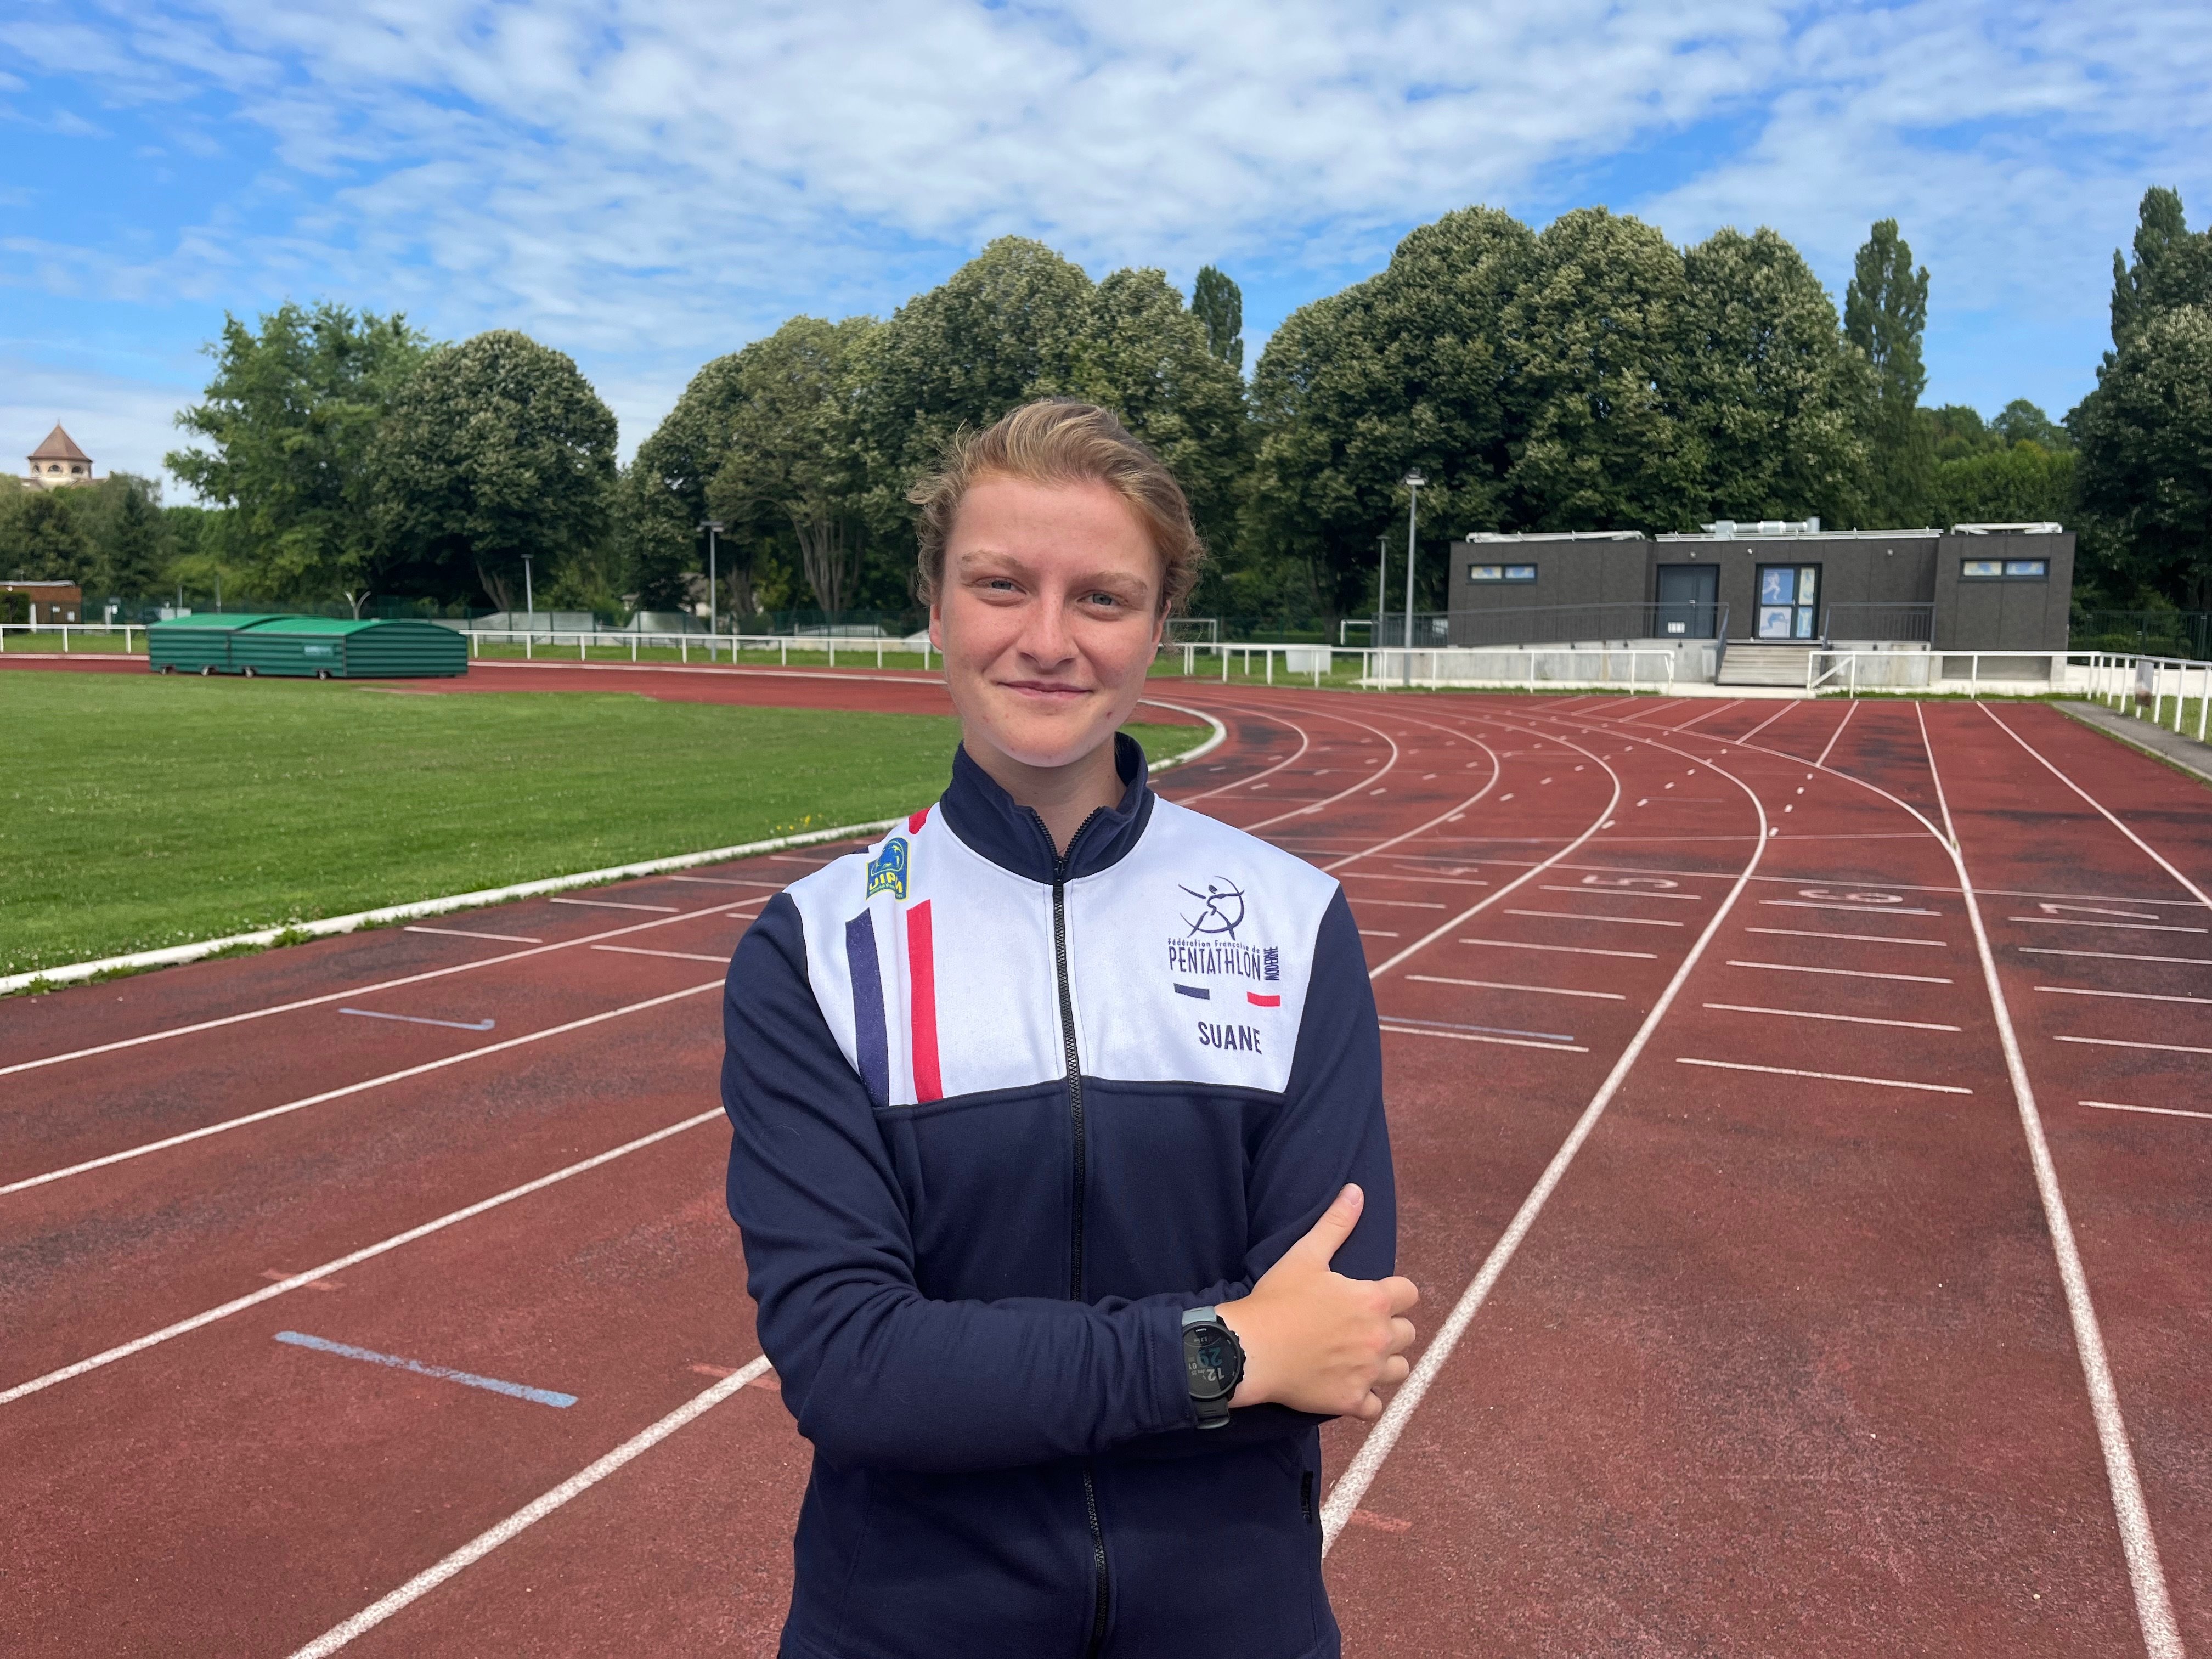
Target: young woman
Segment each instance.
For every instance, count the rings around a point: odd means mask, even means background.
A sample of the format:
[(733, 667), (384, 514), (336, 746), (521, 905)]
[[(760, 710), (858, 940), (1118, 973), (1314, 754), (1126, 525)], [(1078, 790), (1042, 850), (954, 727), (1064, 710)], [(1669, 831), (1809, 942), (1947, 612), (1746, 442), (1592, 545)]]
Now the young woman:
[(1393, 1270), (1395, 1206), (1375, 1010), (1356, 928), (1337, 883), (1282, 850), (1153, 795), (1137, 744), (1117, 732), (1136, 707), (1169, 611), (1188, 592), (1202, 550), (1173, 477), (1104, 410), (1048, 400), (963, 441), (921, 487), (920, 584), (963, 733), (946, 793), (867, 851), (838, 860), (772, 900), (737, 950), (727, 981), (723, 1097), (735, 1131), (727, 1184), (764, 1347), (815, 1460), (795, 1541), (795, 1584), (781, 1651), (809, 1659), (1206, 1654), (1295, 1659), (1340, 1651), (1320, 1570), (1318, 1421), (1380, 1413), (1378, 1389), (1404, 1378), (1415, 1289)]

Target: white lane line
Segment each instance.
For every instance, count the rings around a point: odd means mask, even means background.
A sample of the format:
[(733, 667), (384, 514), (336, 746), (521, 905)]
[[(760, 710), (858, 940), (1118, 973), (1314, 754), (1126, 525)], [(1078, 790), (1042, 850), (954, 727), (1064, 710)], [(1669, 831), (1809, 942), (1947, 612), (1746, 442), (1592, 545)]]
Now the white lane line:
[(578, 1396), (561, 1391), (540, 1389), (292, 1331), (279, 1331), (273, 1339), (280, 1343), (406, 1371), (436, 1380), (448, 1381), (562, 1410), (577, 1404)]
[(402, 928), (405, 932), (532, 945), (543, 944), (543, 939), (538, 938), (455, 928), (449, 928), (410, 924)]
[(1599, 1000), (1626, 1000), (1624, 994), (1575, 989), (1426, 975), (1408, 975), (1404, 977), (1410, 981)]
[(1352, 902), (1361, 905), (1395, 908), (1416, 908), (1431, 909), (1443, 909), (1449, 907), (1439, 902), (1403, 901), (1361, 897)]
[(2184, 1659), (2184, 1650), (2105, 1345), (2076, 1241), (1973, 886), (1959, 841), (1925, 723), (1924, 703), (1914, 705), (1953, 861), (1958, 874), (2046, 1218), (2104, 1460), (2141, 1630), (2149, 1659)]
[(0, 1196), (90, 1171), (450, 1066), (506, 1051), (720, 988), (724, 981), (718, 981), (675, 992), (411, 1066), (68, 1166), (0, 1185)]
[(655, 921), (639, 922), (515, 952), (509, 952), (220, 1017), (0, 1066), (0, 1077), (349, 999), (507, 963), (690, 921), (732, 915), (726, 900), (720, 904)]
[(1743, 930), (1747, 933), (1808, 938), (1850, 942), (1862, 942), (1948, 949), (1948, 941), (1893, 936), (1850, 934), (1796, 929), (1751, 927)]
[(1804, 1010), (1784, 1009), (1714, 1002), (1708, 1002), (1702, 1005), (1707, 1009), (1755, 1014), (1947, 1032), (1959, 1032), (1963, 1029), (1956, 1024), (1859, 1016)]
[(1954, 982), (1949, 977), (1914, 975), (1732, 959), (1727, 963), (1731, 967), (1894, 981), (1948, 985)]
[(672, 1124), (266, 1286), (64, 1367), (0, 1391), (1, 1406), (100, 1368), (221, 1320), (527, 1195), (630, 1154), (690, 1129), (726, 1117), (719, 1107)]
[(1725, 744), (1748, 745), (1752, 738), (1778, 721), (1798, 705), (1794, 702), (1786, 702), (1780, 710), (1738, 738), (1722, 737), (1716, 740)]
[(646, 904), (608, 900), (592, 900), (556, 896), (548, 901), (552, 903), (588, 908), (607, 908), (628, 910), (674, 914), (681, 907)]
[(2212, 908), (2212, 896), (2184, 874), (2133, 830), (2019, 735), (1985, 703), (1980, 703), (1981, 710), (2021, 747), (2096, 811), (2163, 869), (2200, 904)]
[(1853, 717), (1859, 704), (1854, 698), (1847, 704), (1847, 712), (1843, 721), (1839, 723), (1814, 764), (1818, 769), (1825, 769), (1829, 756)]
[[(1425, 886), (1443, 884), (1472, 887), (1482, 887), (1491, 884), (1485, 880), (1375, 872), (1347, 872), (1339, 879), (1362, 879), (1408, 883), (1419, 883)], [(1352, 857), (1364, 856), (1356, 853)]]
[(1700, 902), (1704, 902), (1704, 895), (1625, 888), (1606, 885), (1570, 885), (1546, 884), (1540, 890), (1590, 896)]
[[(1760, 830), (1743, 870), (1719, 902), (1660, 995), (1464, 1291), (1365, 1437), (1354, 1457), (1324, 1501), (1322, 1550), (1325, 1557), (1357, 1509), (1418, 1407), (1639, 1057), (1756, 871), (1766, 847), (1765, 809), (1753, 791), (1716, 765), (1715, 769), (1742, 790), (1756, 812)], [(1595, 825), (1562, 853), (1570, 852), (1595, 832)], [(1613, 775), (1614, 805), (1620, 796), (1618, 775)], [(1655, 741), (1652, 746), (1682, 754)]]
[(1379, 1030), (1392, 1034), (1425, 1036), (1537, 1049), (1551, 1052), (1589, 1053), (1587, 1047), (1568, 1043), (1538, 1041), (1433, 1027), (1409, 1025), (1385, 1018), (1379, 1019)]
[(726, 878), (717, 878), (684, 874), (677, 874), (667, 878), (672, 881), (700, 884), (713, 884), (766, 889), (774, 891), (781, 891), (789, 884)]
[(2038, 985), (2033, 988), (2036, 993), (2204, 1006), (2212, 1006), (2212, 998), (2166, 994), (2154, 994), (2081, 988)]
[(1358, 929), (1360, 937), (1388, 939), (1396, 939), (1401, 936), (1399, 933), (1391, 931)]
[(1870, 915), (1935, 916), (1943, 914), (1935, 909), (1830, 902), (1808, 900), (1763, 899), (1758, 902), (1764, 906), (1780, 908), (1799, 908)]
[(494, 1029), (495, 1019), (489, 1018), (476, 1022), (462, 1022), (347, 1007), (342, 1007), (337, 1011), (340, 1015), (366, 1018), (402, 1023), (410, 1023), (478, 1032)]
[(2081, 1106), (2105, 1109), (2212, 1120), (2212, 1112), (2088, 1100), (2083, 1100), (2077, 1103)]
[(2011, 915), (2005, 919), (2010, 921), (2022, 923), (2115, 929), (2128, 931), (2178, 932), (2202, 935), (2212, 931), (2203, 927), (2172, 924), (2114, 921), (2063, 917)]
[(2054, 1040), (2060, 1042), (2094, 1046), (2104, 1046), (2132, 1049), (2204, 1055), (2212, 1055), (2212, 1047), (2184, 1045), (2075, 1036), (2057, 1036)]
[(2212, 966), (2212, 958), (2176, 957), (2172, 957), (2045, 947), (2015, 946), (2018, 954), (2042, 954), (2078, 958), (2130, 961), (2179, 965)]
[(1564, 919), (1610, 925), (1634, 925), (1656, 927), (1680, 927), (1688, 925), (1681, 921), (1660, 919), (1637, 918), (1555, 911), (1523, 909), (1509, 909), (1504, 914), (1528, 917)]
[(1656, 952), (1626, 951), (1510, 940), (1476, 938), (1463, 938), (1457, 942), (1468, 945), (1483, 945), (1566, 953), (1594, 955), (1608, 957), (1657, 960)]
[(1759, 1065), (1678, 1055), (1676, 1064), (1750, 1073), (1835, 1081), (1913, 1091), (1970, 1096), (1973, 1091), (1966, 1087), (1796, 1068)]
[(729, 957), (659, 950), (643, 947), (602, 945), (591, 947), (595, 951), (707, 963), (728, 963)]
[(567, 1504), (767, 1372), (770, 1364), (763, 1354), (726, 1376), (529, 1504), (294, 1653), (289, 1659), (325, 1659)]
[(1461, 1032), (1473, 1032), (1494, 1036), (1534, 1039), (1556, 1044), (1571, 1044), (1574, 1040), (1573, 1035), (1522, 1030), (1515, 1028), (1498, 1028), (1459, 1021), (1428, 1019), (1399, 1015), (1381, 1015), (1380, 1018), (1409, 1027), (1432, 1028)]

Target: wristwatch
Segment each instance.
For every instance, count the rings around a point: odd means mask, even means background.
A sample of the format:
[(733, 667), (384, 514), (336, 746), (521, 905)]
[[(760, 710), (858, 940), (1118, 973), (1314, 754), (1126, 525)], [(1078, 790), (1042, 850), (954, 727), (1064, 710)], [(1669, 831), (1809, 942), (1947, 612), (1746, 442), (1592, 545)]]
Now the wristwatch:
[(1235, 1333), (1220, 1320), (1215, 1306), (1192, 1308), (1182, 1316), (1184, 1358), (1189, 1390), (1201, 1430), (1224, 1426), (1230, 1420), (1230, 1401), (1244, 1376), (1244, 1353)]

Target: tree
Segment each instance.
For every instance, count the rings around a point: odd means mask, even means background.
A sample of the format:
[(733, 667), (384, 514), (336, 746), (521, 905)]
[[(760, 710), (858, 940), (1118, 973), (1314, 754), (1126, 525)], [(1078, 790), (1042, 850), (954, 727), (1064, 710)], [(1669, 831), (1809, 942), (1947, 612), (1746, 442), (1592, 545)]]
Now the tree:
[(1110, 410), (1168, 465), (1185, 489), (1200, 532), (1214, 546), (1224, 545), (1232, 536), (1249, 453), (1243, 385), (1237, 368), (1212, 346), (1206, 326), (1157, 269), (1126, 269), (1111, 273), (1091, 292), (1063, 390)]
[(787, 532), (798, 547), (801, 568), (820, 609), (834, 615), (852, 608), (866, 544), (866, 478), (855, 422), (856, 366), (865, 343), (878, 325), (864, 317), (836, 323), (800, 316), (736, 354), (720, 434), (723, 454), (703, 492), (707, 509), (730, 528), (732, 597), (741, 614), (755, 608), (751, 581), (756, 550)]
[(1873, 224), (1869, 240), (1859, 248), (1844, 306), (1844, 335), (1864, 356), (1873, 374), (1864, 430), (1871, 453), (1872, 477), (1867, 517), (1873, 526), (1899, 526), (1924, 520), (1933, 458), (1927, 428), (1915, 418), (1926, 377), (1921, 354), (1929, 284), (1926, 267), (1913, 269), (1911, 250), (1893, 218)]
[(0, 568), (11, 580), (62, 580), (83, 584), (91, 575), (92, 546), (67, 489), (45, 490), (18, 486), (0, 495)]
[(2063, 521), (2069, 514), (2073, 499), (2075, 458), (2070, 449), (2051, 447), (2024, 439), (2011, 444), (2000, 443), (1970, 454), (1936, 462), (1932, 479), (1932, 498), (1937, 523)]
[[(1504, 313), (1535, 259), (1535, 239), (1524, 225), (1495, 209), (1468, 208), (1415, 229), (1399, 243), (1385, 271), (1294, 312), (1266, 344), (1255, 371), (1250, 398), (1258, 434), (1242, 556), (1219, 580), (1224, 594), (1248, 613), (1276, 608), (1347, 615), (1374, 605), (1378, 537), (1404, 532), (1408, 468), (1423, 471), (1422, 519), (1433, 542), (1478, 528), (1505, 528), (1503, 482), (1523, 426)], [(1425, 562), (1435, 592), (1440, 561)]]
[(2052, 422), (2040, 407), (2026, 398), (2017, 398), (2008, 404), (1990, 423), (1990, 433), (2007, 444), (2030, 442), (2053, 452), (2071, 448), (2073, 440), (2064, 427)]
[(1087, 323), (1091, 283), (1084, 270), (1038, 242), (1008, 236), (993, 241), (939, 287), (913, 299), (870, 337), (858, 374), (857, 432), (871, 471), (871, 514), (877, 530), (896, 532), (909, 521), (904, 491), (939, 457), (945, 443), (960, 427), (984, 428), (1024, 401), (1069, 390), (1077, 343)]
[(205, 500), (233, 509), (221, 520), (224, 550), (261, 594), (273, 599), (325, 598), (358, 582), (374, 554), (368, 517), (368, 451), (392, 401), (424, 358), (426, 338), (398, 315), (381, 317), (324, 302), (309, 310), (289, 302), (260, 318), (258, 333), (227, 313), (222, 338), (207, 348), (218, 366), (203, 403), (180, 413), (177, 423), (210, 445), (172, 452), (167, 467)]
[(369, 458), (378, 544), (374, 565), (362, 569), (362, 587), (398, 588), (457, 601), (479, 587), (501, 610), (517, 610), (524, 596), (523, 555), (532, 554), (550, 584), (564, 560), (597, 549), (608, 532), (610, 500), (616, 477), (617, 422), (570, 358), (515, 331), (491, 331), (431, 354), (395, 399)]
[(1208, 351), (1241, 374), (1243, 359), (1241, 290), (1237, 283), (1217, 268), (1210, 264), (1200, 268), (1194, 280), (1190, 310), (1205, 328)]
[(1773, 231), (1763, 227), (1750, 236), (1724, 228), (1684, 255), (1689, 337), (1686, 363), (1688, 416), (1706, 471), (1698, 521), (1706, 515), (1745, 520), (1819, 516), (1829, 523), (1848, 521), (1863, 495), (1869, 457), (1856, 420), (1865, 397), (1866, 363), (1841, 341), (1833, 301), (1796, 249)]
[(2208, 410), (2206, 338), (2212, 327), (2212, 233), (2190, 233), (2177, 191), (2153, 187), (2142, 198), (2131, 266), (2116, 252), (2112, 305), (2113, 344), (2098, 371), (2098, 385), (2066, 417), (2079, 453), (2076, 489), (2083, 530), (2077, 578), (2093, 594), (2124, 606), (2176, 603), (2195, 610), (2212, 607), (2212, 410)]
[(685, 602), (685, 573), (704, 568), (706, 548), (696, 525), (714, 514), (709, 507), (707, 488), (728, 456), (732, 423), (746, 394), (743, 354), (732, 353), (712, 360), (696, 373), (673, 408), (641, 446), (622, 480), (623, 520), (629, 572), (639, 609), (672, 610)]
[(1507, 308), (1505, 322), (1527, 409), (1527, 435), (1506, 483), (1520, 522), (1544, 529), (1672, 528), (1692, 523), (1708, 499), (1705, 434), (1693, 410), (1688, 354), (1693, 331), (1685, 260), (1656, 229), (1598, 207), (1565, 214), (1538, 236), (1533, 270)]
[(2118, 538), (2118, 576), (2190, 610), (2212, 609), (2212, 306), (2184, 305), (2137, 319), (2073, 420), (2080, 451), (2080, 495), (2083, 507)]
[(73, 507), (82, 521), (90, 546), (89, 583), (102, 596), (141, 599), (157, 594), (165, 583), (174, 551), (173, 540), (160, 505), (160, 486), (156, 482), (126, 473), (115, 473), (92, 484), (78, 488)]

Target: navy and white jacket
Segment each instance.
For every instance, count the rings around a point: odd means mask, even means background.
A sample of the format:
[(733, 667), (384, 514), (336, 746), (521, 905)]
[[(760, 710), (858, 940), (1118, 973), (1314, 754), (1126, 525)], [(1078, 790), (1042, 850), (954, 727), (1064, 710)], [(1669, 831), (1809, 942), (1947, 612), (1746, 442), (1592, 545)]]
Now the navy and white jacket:
[(761, 1342), (815, 1458), (795, 1540), (795, 1584), (781, 1651), (795, 1659), (1234, 1654), (1243, 1659), (1304, 1659), (1340, 1650), (1320, 1572), (1318, 1419), (1272, 1406), (1238, 1410), (1227, 1427), (1200, 1432), (1188, 1395), (1179, 1324), (1185, 1310), (1243, 1295), (1351, 1180), (1365, 1188), (1366, 1210), (1334, 1266), (1361, 1279), (1394, 1271), (1395, 1216), (1375, 1008), (1356, 927), (1338, 883), (1286, 852), (1152, 794), (1138, 745), (1118, 738), (1121, 801), (1091, 816), (1060, 859), (1043, 826), (960, 752), (945, 796), (869, 849), (837, 860), (773, 899), (737, 949), (727, 978), (723, 1098), (734, 1128), (727, 1204), (741, 1231)]

